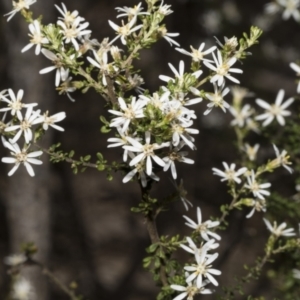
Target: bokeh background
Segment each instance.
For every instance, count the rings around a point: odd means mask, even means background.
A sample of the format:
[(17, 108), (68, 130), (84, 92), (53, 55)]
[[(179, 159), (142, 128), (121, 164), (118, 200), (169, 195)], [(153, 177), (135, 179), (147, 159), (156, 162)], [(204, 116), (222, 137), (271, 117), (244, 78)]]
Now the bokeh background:
[[(37, 258), (48, 266), (65, 285), (77, 281), (78, 292), (93, 300), (154, 300), (157, 290), (150, 275), (143, 270), (141, 261), (150, 242), (142, 216), (130, 212), (130, 208), (137, 205), (140, 199), (139, 188), (135, 182), (122, 184), (122, 174), (115, 174), (113, 182), (106, 181), (106, 173), (90, 170), (74, 176), (69, 165), (65, 163), (52, 165), (43, 154), (43, 166), (35, 168), (36, 177), (31, 179), (21, 167), (11, 179), (6, 176), (10, 167), (2, 164), (0, 168), (0, 299), (6, 299), (9, 288), (9, 278), (6, 267), (2, 262), (6, 255), (20, 252), (20, 245), (25, 242), (35, 242), (39, 249)], [(284, 88), (288, 97), (295, 95), (296, 87), (294, 73), (287, 65), (300, 57), (299, 25), (294, 20), (282, 21), (280, 16), (266, 16), (263, 9), (267, 1), (195, 0), (173, 0), (165, 3), (171, 4), (174, 13), (166, 18), (168, 32), (179, 32), (178, 41), (185, 50), (191, 45), (198, 47), (202, 41), (207, 43), (207, 47), (215, 44), (215, 36), (223, 43), (224, 37), (241, 36), (243, 32), (248, 32), (251, 25), (258, 25), (265, 31), (260, 44), (251, 49), (252, 55), (236, 66), (245, 71), (239, 78), (242, 85), (263, 99), (274, 102), (278, 89)], [(101, 126), (99, 115), (108, 115), (104, 110), (104, 100), (91, 90), (86, 94), (74, 93), (75, 103), (71, 103), (67, 96), (58, 95), (54, 87), (54, 74), (39, 75), (37, 71), (51, 64), (44, 56), (35, 56), (33, 49), (21, 55), (20, 51), (27, 43), (28, 27), (19, 14), (8, 23), (3, 16), (0, 23), (0, 90), (12, 87), (16, 93), (20, 88), (25, 90), (24, 102), (38, 102), (42, 110), (48, 110), (52, 113), (66, 111), (67, 119), (62, 122), (65, 132), (61, 133), (50, 130), (42, 142), (45, 148), (55, 142), (62, 142), (62, 147), (65, 151), (76, 150), (76, 157), (102, 152), (107, 160), (121, 160), (120, 149), (107, 149), (107, 138), (114, 134), (102, 135), (99, 130)], [(205, 103), (195, 108), (199, 117), (193, 126), (201, 129), (197, 139), (197, 151), (189, 154), (196, 164), (190, 166), (178, 165), (179, 178), (183, 178), (188, 197), (195, 207), (201, 206), (204, 219), (220, 216), (219, 206), (228, 202), (227, 188), (211, 171), (212, 167), (222, 168), (221, 161), (234, 162), (237, 153), (233, 143), (234, 133), (229, 124), (232, 116), (216, 110), (204, 117)], [(243, 264), (253, 264), (256, 255), (262, 255), (264, 242), (268, 234), (259, 213), (249, 220), (244, 219), (247, 211), (234, 211), (229, 218), (230, 226), (222, 235), (219, 258), (214, 266), (222, 271), (220, 285), (229, 285), (234, 275), (244, 274)], [(84, 0), (64, 0), (69, 11), (77, 10), (88, 21), (93, 32), (92, 36), (100, 41), (105, 37), (113, 38), (114, 33), (108, 24), (107, 19), (117, 22), (115, 7), (132, 6), (139, 3), (131, 0)], [(190, 64), (189, 58), (174, 50), (164, 39), (149, 49), (142, 51), (140, 60), (135, 63), (146, 83), (145, 87), (154, 92), (162, 82), (157, 79), (160, 74), (173, 76), (167, 64), (172, 63), (176, 68), (181, 59)], [(189, 229), (184, 225), (183, 213), (195, 219), (197, 210), (191, 209), (187, 214), (179, 200), (158, 218), (158, 229), (160, 234), (190, 233)], [(33, 267), (22, 271), (24, 276), (32, 282), (35, 290), (35, 300), (63, 300), (68, 298)], [(271, 300), (276, 294), (276, 288), (264, 274), (261, 279), (245, 286), (246, 291), (253, 295), (262, 295)], [(55, 22), (59, 14), (53, 5), (61, 2), (50, 0), (40, 0), (32, 7), (36, 15), (43, 14), (43, 22)], [(160, 183), (154, 186), (153, 196), (163, 197), (175, 191), (169, 174), (162, 174)], [(280, 187), (273, 185), (289, 196), (295, 192), (292, 178), (285, 171), (279, 172), (280, 177), (272, 175), (271, 179), (285, 184)], [(265, 161), (274, 155), (271, 145), (267, 145), (260, 151), (259, 160)], [(11, 0), (1, 0), (0, 15), (11, 11)], [(250, 143), (261, 142), (259, 137), (254, 135)], [(184, 259), (186, 254), (178, 252), (178, 257)], [(8, 153), (1, 147), (1, 156)]]

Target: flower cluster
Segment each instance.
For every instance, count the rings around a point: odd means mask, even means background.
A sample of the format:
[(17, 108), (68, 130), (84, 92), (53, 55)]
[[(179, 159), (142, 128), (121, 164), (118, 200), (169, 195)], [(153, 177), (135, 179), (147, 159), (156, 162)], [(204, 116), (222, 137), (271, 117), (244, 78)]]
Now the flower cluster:
[[(212, 221), (208, 220), (202, 223), (202, 217), (200, 208), (198, 206), (197, 211), (197, 223), (192, 220), (188, 217), (184, 216), (187, 221), (186, 225), (194, 229), (195, 233), (198, 233), (205, 242), (205, 243), (202, 242), (199, 247), (195, 243), (190, 237), (185, 238), (188, 245), (182, 244), (179, 246), (183, 249), (194, 256), (195, 263), (184, 266), (186, 286), (172, 284), (170, 287), (176, 291), (182, 292), (172, 300), (177, 300), (187, 298), (188, 300), (192, 300), (195, 295), (200, 294), (211, 294), (212, 290), (205, 287), (210, 283), (218, 287), (218, 283), (213, 275), (220, 275), (221, 271), (215, 269), (210, 265), (218, 258), (218, 253), (211, 254), (210, 251), (217, 248), (220, 244), (215, 243), (215, 239), (220, 240), (220, 236), (209, 229), (217, 226), (221, 223), (217, 221)], [(211, 240), (209, 236), (213, 237)]]
[[(7, 175), (12, 176), (22, 163), (31, 177), (35, 175), (31, 164), (41, 165), (42, 161), (36, 158), (41, 156), (43, 152), (41, 150), (37, 151), (30, 151), (31, 144), (36, 142), (35, 132), (48, 130), (49, 126), (61, 131), (65, 130), (55, 123), (62, 121), (66, 116), (65, 112), (61, 112), (48, 117), (48, 111), (42, 115), (40, 110), (33, 110), (37, 103), (26, 104), (26, 103), (21, 102), (25, 91), (19, 90), (16, 96), (11, 88), (7, 91), (5, 90), (0, 93), (0, 105), (2, 102), (6, 106), (0, 108), (0, 112), (4, 112), (3, 119), (1, 123), (2, 133), (2, 140), (4, 147), (10, 150), (12, 157), (3, 157), (1, 162), (14, 164), (14, 166)], [(23, 137), (23, 147), (22, 150), (17, 143)], [(7, 114), (9, 112), (12, 118), (8, 121), (4, 121)]]

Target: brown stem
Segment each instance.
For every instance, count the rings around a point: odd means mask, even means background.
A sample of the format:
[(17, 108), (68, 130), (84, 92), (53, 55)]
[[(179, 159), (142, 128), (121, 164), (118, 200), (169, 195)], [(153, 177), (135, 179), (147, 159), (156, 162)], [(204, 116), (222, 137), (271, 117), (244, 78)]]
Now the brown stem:
[(53, 272), (52, 272), (45, 266), (41, 263), (35, 260), (31, 259), (29, 259), (28, 262), (29, 264), (39, 266), (43, 274), (47, 277), (61, 289), (64, 293), (68, 295), (71, 300), (80, 300), (80, 298), (70, 289), (64, 284), (55, 276)]

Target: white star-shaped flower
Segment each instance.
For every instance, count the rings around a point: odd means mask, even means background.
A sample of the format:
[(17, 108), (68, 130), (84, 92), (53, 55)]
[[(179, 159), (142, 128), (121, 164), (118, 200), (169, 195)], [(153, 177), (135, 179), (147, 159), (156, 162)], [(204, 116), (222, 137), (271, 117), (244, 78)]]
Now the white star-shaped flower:
[(118, 100), (120, 107), (121, 111), (113, 110), (107, 110), (111, 113), (119, 117), (117, 117), (111, 120), (110, 127), (122, 127), (122, 131), (123, 133), (127, 131), (129, 126), (130, 122), (135, 119), (144, 117), (143, 108), (144, 107), (146, 103), (141, 100), (137, 100), (136, 102), (136, 97), (132, 97), (131, 102), (131, 104), (126, 104), (126, 103), (122, 97), (119, 97)]
[(223, 161), (223, 165), (225, 169), (225, 171), (222, 171), (216, 168), (212, 168), (212, 169), (214, 172), (213, 174), (224, 178), (221, 179), (221, 181), (227, 181), (232, 182), (234, 181), (239, 184), (240, 182), (241, 184), (241, 180), (239, 177), (247, 171), (247, 168), (245, 167), (238, 169), (240, 170), (235, 171), (236, 164), (232, 163), (229, 168), (228, 163), (224, 162)]
[(131, 8), (126, 6), (122, 8), (123, 7), (118, 7), (114, 8), (119, 12), (123, 12), (122, 13), (117, 15), (117, 18), (124, 17), (128, 17), (129, 19), (140, 15), (148, 15), (151, 13), (147, 12), (143, 12), (143, 7), (141, 7), (141, 3), (142, 5), (141, 1), (139, 4)]
[[(18, 115), (16, 116), (20, 119), (22, 118), (22, 114), (21, 112), (22, 108), (24, 108), (33, 107), (37, 105), (37, 103), (25, 103), (21, 102), (24, 94), (24, 92), (22, 89), (18, 91), (17, 95), (15, 95), (12, 89), (9, 89), (8, 91), (8, 95), (5, 95), (1, 94), (0, 96), (0, 100), (4, 102), (8, 103), (7, 107), (1, 108), (0, 111), (1, 112), (11, 111), (11, 115), (13, 116)], [(5, 98), (9, 95), (10, 97), (10, 99)]]
[[(165, 75), (160, 75), (159, 78), (160, 79), (163, 81), (168, 82), (170, 81), (175, 82), (175, 80), (176, 78), (178, 81), (179, 86), (182, 86), (184, 83), (184, 61), (181, 60), (179, 64), (179, 71), (176, 70), (174, 66), (170, 63), (167, 63), (174, 74), (175, 75), (175, 79), (173, 78)], [(199, 78), (199, 76), (204, 72), (201, 70), (199, 70), (191, 74), (197, 78)]]
[(279, 165), (284, 167), (289, 173), (293, 173), (293, 169), (292, 168), (287, 165), (289, 165), (292, 163), (288, 161), (289, 157), (287, 152), (286, 150), (282, 150), (281, 154), (278, 149), (274, 143), (273, 146), (276, 156), (277, 161)]
[(190, 45), (191, 51), (192, 52), (189, 52), (183, 49), (179, 48), (175, 48), (175, 49), (183, 54), (187, 55), (193, 58), (191, 59), (196, 62), (205, 61), (212, 61), (205, 58), (203, 57), (206, 55), (214, 51), (214, 50), (218, 47), (214, 46), (204, 51), (205, 43), (201, 43), (198, 49), (196, 49), (191, 46)]
[(11, 150), (11, 155), (14, 157), (3, 157), (1, 161), (4, 163), (11, 163), (15, 164), (8, 174), (8, 176), (12, 176), (22, 163), (24, 165), (27, 171), (30, 176), (35, 176), (34, 171), (31, 165), (29, 164), (34, 164), (38, 165), (42, 164), (42, 161), (35, 158), (41, 156), (43, 152), (41, 151), (28, 152), (29, 145), (27, 148), (23, 148), (22, 151), (19, 147), (18, 144), (12, 144), (5, 141), (4, 146), (10, 150)]
[(24, 118), (21, 114), (21, 117), (17, 116), (20, 122), (20, 124), (16, 125), (11, 125), (5, 128), (5, 132), (8, 132), (18, 130), (18, 131), (13, 138), (13, 139), (10, 140), (12, 144), (15, 144), (20, 137), (21, 137), (22, 133), (24, 133), (24, 136), (26, 144), (27, 144), (32, 140), (33, 136), (32, 130), (31, 128), (34, 123), (33, 123), (39, 115), (39, 111), (37, 111), (33, 112), (33, 107), (29, 105), (26, 112)]
[(159, 166), (163, 167), (165, 166), (165, 162), (158, 156), (154, 153), (155, 150), (160, 149), (164, 147), (168, 147), (169, 146), (169, 142), (164, 143), (160, 144), (154, 143), (152, 144), (150, 143), (151, 139), (151, 134), (149, 131), (145, 132), (145, 143), (144, 145), (139, 142), (135, 139), (131, 137), (126, 138), (132, 144), (123, 146), (123, 148), (133, 152), (138, 152), (139, 154), (130, 161), (129, 166), (133, 166), (145, 160), (146, 160), (146, 173), (149, 177), (152, 173), (152, 160), (158, 164)]
[(181, 300), (185, 298), (187, 298), (187, 300), (193, 300), (195, 295), (200, 294), (211, 294), (213, 290), (207, 289), (204, 287), (210, 282), (208, 281), (203, 281), (203, 282), (200, 288), (199, 288), (192, 283), (193, 282), (189, 282), (188, 281), (187, 286), (183, 286), (174, 284), (173, 283), (170, 287), (175, 290), (181, 292), (179, 295), (172, 299), (175, 300)]
[(217, 82), (218, 86), (222, 86), (225, 81), (225, 77), (226, 78), (238, 84), (240, 83), (239, 80), (238, 80), (230, 75), (230, 72), (235, 73), (243, 73), (242, 69), (232, 68), (230, 67), (238, 60), (234, 57), (233, 57), (226, 61), (223, 61), (222, 55), (220, 51), (218, 49), (217, 52), (217, 58), (214, 53), (212, 53), (215, 64), (216, 65), (212, 65), (209, 61), (204, 61), (205, 66), (214, 71), (215, 73), (210, 80), (211, 83)]
[(64, 40), (66, 44), (71, 43), (72, 43), (76, 51), (80, 50), (79, 49), (79, 45), (77, 40), (76, 39), (80, 38), (80, 37), (91, 33), (91, 30), (85, 28), (89, 27), (89, 23), (87, 22), (80, 24), (82, 18), (78, 17), (72, 23), (68, 25), (64, 22), (62, 20), (58, 20), (57, 25), (58, 25), (62, 28), (59, 32), (63, 34), (63, 40)]
[(60, 131), (64, 131), (64, 128), (55, 124), (56, 123), (61, 121), (66, 118), (66, 113), (64, 112), (60, 112), (55, 114), (51, 116), (48, 116), (49, 112), (47, 110), (47, 112), (42, 115), (44, 116), (40, 116), (35, 119), (32, 124), (36, 124), (43, 123), (43, 128), (45, 131), (48, 130), (49, 126), (55, 129)]
[(260, 120), (258, 121), (264, 120), (264, 121), (261, 126), (266, 126), (270, 124), (274, 119), (275, 118), (281, 126), (285, 126), (285, 121), (284, 117), (290, 116), (291, 112), (285, 109), (289, 106), (294, 102), (294, 98), (290, 98), (283, 103), (281, 102), (283, 101), (285, 92), (281, 89), (278, 93), (274, 104), (270, 104), (265, 101), (261, 99), (256, 99), (256, 102), (258, 105), (266, 110), (264, 114), (259, 115), (255, 117), (255, 120)]
[(223, 90), (224, 85), (223, 85), (219, 88), (214, 82), (214, 93), (206, 93), (205, 95), (208, 100), (211, 101), (207, 106), (208, 107), (206, 111), (205, 110), (204, 115), (206, 115), (210, 113), (214, 107), (219, 107), (224, 111), (222, 112), (226, 112), (226, 108), (228, 109), (231, 107), (230, 106), (224, 99), (225, 96), (229, 93), (230, 89), (227, 87)]
[(40, 53), (42, 44), (48, 44), (49, 42), (49, 40), (45, 37), (41, 31), (40, 23), (36, 20), (34, 20), (33, 23), (29, 24), (29, 29), (31, 33), (32, 34), (29, 34), (30, 39), (30, 43), (24, 47), (21, 51), (22, 53), (28, 50), (34, 46), (36, 44), (35, 53), (37, 55)]
[(268, 220), (264, 218), (265, 219), (263, 219), (267, 227), (271, 233), (278, 237), (280, 236), (284, 236), (288, 237), (290, 236), (294, 236), (297, 234), (294, 232), (294, 228), (292, 228), (284, 229), (288, 226), (287, 225), (285, 222), (280, 224), (281, 225), (277, 226), (277, 222), (275, 220), (273, 223), (273, 227), (271, 224)]
[(284, 9), (282, 16), (283, 20), (287, 20), (291, 17), (293, 17), (296, 22), (299, 22), (300, 20), (299, 5), (300, 7), (300, 0), (277, 0), (277, 1)]
[(124, 23), (122, 19), (122, 25), (124, 26), (119, 26), (117, 25), (113, 22), (109, 20), (109, 25), (117, 32), (117, 36), (109, 43), (110, 45), (116, 40), (119, 38), (120, 38), (123, 45), (126, 45), (127, 43), (125, 38), (131, 34), (132, 33), (138, 30), (144, 26), (142, 25), (138, 25), (134, 27), (133, 26), (136, 22), (137, 21), (137, 17), (133, 17), (130, 21), (129, 23), (125, 24)]
[(264, 196), (269, 196), (270, 194), (270, 192), (264, 189), (271, 187), (271, 183), (267, 183), (259, 184), (256, 180), (254, 170), (251, 170), (251, 175), (247, 177), (248, 184), (245, 185), (245, 187), (249, 189), (253, 194), (254, 196), (259, 198), (259, 199), (263, 200), (265, 199)]
[(231, 106), (229, 108), (230, 113), (231, 113), (234, 118), (231, 122), (230, 124), (233, 126), (243, 127), (245, 124), (247, 119), (252, 115), (253, 111), (250, 105), (249, 104), (245, 104), (240, 110), (238, 110)]
[(246, 143), (243, 150), (245, 151), (250, 161), (254, 161), (256, 159), (257, 153), (259, 149), (260, 145), (258, 144), (253, 145), (255, 146), (251, 146), (247, 143)]
[(170, 150), (170, 151), (167, 156), (164, 157), (163, 160), (165, 163), (164, 169), (162, 169), (166, 172), (170, 167), (173, 179), (176, 179), (177, 177), (177, 173), (175, 163), (175, 161), (177, 161), (189, 164), (193, 164), (194, 162), (194, 160), (187, 158), (188, 152), (186, 151), (178, 151), (186, 144), (183, 142), (181, 142), (178, 146)]
[(10, 12), (4, 15), (5, 16), (9, 16), (7, 20), (7, 21), (11, 21), (10, 20), (15, 14), (23, 9), (29, 9), (29, 6), (35, 3), (37, 1), (35, 0), (19, 0), (18, 2), (12, 1), (14, 9)]
[(186, 282), (188, 283), (194, 281), (192, 280), (196, 280), (196, 285), (199, 289), (202, 286), (203, 278), (204, 277), (208, 279), (213, 285), (218, 286), (218, 282), (216, 280), (212, 275), (220, 275), (221, 271), (211, 268), (211, 263), (218, 257), (218, 253), (213, 254), (208, 257), (206, 251), (202, 251), (200, 255), (197, 252), (195, 255), (196, 263), (198, 264), (192, 264), (194, 265), (184, 267), (184, 268), (187, 272), (192, 273), (187, 277)]
[(44, 74), (56, 69), (55, 82), (55, 86), (59, 86), (60, 82), (60, 81), (64, 81), (66, 80), (68, 75), (68, 71), (63, 67), (63, 63), (61, 58), (49, 50), (47, 49), (42, 49), (41, 52), (49, 59), (53, 62), (54, 66), (47, 67), (39, 71), (40, 74)]
[[(123, 183), (127, 183), (129, 181), (136, 175), (137, 175), (139, 180), (141, 180), (141, 183), (143, 187), (146, 187), (147, 185), (146, 166), (144, 159), (143, 161), (138, 162), (130, 172), (126, 174), (126, 175), (123, 179)], [(159, 177), (157, 176), (152, 172), (150, 175), (147, 174), (152, 180), (159, 181)], [(128, 154), (132, 160), (136, 157), (133, 153), (125, 149), (125, 151), (128, 151)]]
[(199, 223), (194, 222), (193, 220), (186, 216), (182, 216), (187, 220), (187, 223), (185, 223), (187, 226), (193, 229), (200, 234), (203, 239), (207, 241), (209, 240), (209, 235), (218, 240), (222, 239), (221, 238), (218, 234), (209, 230), (209, 229), (217, 226), (221, 223), (218, 221), (214, 221), (208, 220), (204, 222), (202, 222), (202, 218), (201, 211), (200, 207), (197, 207), (197, 222)]

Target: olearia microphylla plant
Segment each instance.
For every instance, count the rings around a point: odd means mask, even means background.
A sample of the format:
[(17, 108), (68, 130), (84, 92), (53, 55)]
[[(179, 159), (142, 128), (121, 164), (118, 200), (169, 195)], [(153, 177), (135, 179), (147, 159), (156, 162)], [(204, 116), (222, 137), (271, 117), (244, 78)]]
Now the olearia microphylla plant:
[[(231, 85), (240, 83), (239, 74), (243, 73), (241, 61), (248, 57), (250, 48), (257, 43), (262, 31), (256, 27), (250, 27), (250, 34), (244, 33), (242, 38), (230, 37), (210, 48), (200, 41), (200, 45), (190, 46), (190, 53), (184, 44), (182, 49), (174, 38), (180, 33), (169, 33), (164, 23), (165, 17), (172, 13), (171, 6), (159, 0), (148, 0), (133, 7), (117, 7), (117, 21), (108, 20), (109, 25), (115, 33), (99, 42), (89, 28), (89, 23), (76, 11), (69, 11), (64, 3), (55, 6), (60, 14), (55, 24), (45, 24), (31, 12), (30, 7), (35, 1), (21, 0), (13, 3), (13, 10), (6, 15), (8, 21), (19, 11), (29, 26), (29, 44), (25, 45), (21, 52), (35, 48), (34, 55), (42, 54), (45, 59), (45, 66), (51, 65), (41, 70), (40, 75), (52, 71), (56, 72), (54, 85), (60, 94), (66, 94), (72, 100), (71, 94), (77, 90), (85, 93), (90, 89), (95, 90), (103, 100), (109, 116), (109, 120), (101, 116), (103, 134), (112, 131), (115, 136), (108, 138), (108, 146), (122, 153), (122, 160), (109, 163), (100, 152), (96, 153), (96, 160), (92, 162), (92, 154), (74, 159), (75, 151), (63, 152), (58, 144), (45, 149), (40, 146), (39, 141), (48, 129), (64, 130), (61, 125), (68, 114), (64, 112), (41, 112), (36, 103), (26, 104), (22, 102), (24, 95), (23, 90), (15, 91), (9, 88), (0, 93), (2, 120), (0, 126), (3, 146), (10, 152), (10, 156), (2, 158), (2, 162), (14, 164), (8, 175), (13, 175), (22, 164), (31, 176), (35, 176), (32, 165), (40, 165), (42, 153), (47, 154), (53, 163), (68, 162), (75, 173), (89, 167), (106, 172), (109, 180), (113, 178), (113, 172), (120, 171), (123, 175), (123, 184), (134, 180), (141, 188), (141, 201), (132, 211), (144, 215), (151, 242), (143, 262), (144, 267), (152, 273), (155, 284), (161, 288), (156, 299), (192, 299), (215, 292), (222, 271), (214, 267), (219, 254), (217, 250), (222, 241), (222, 233), (217, 233), (220, 229), (225, 230), (228, 225), (227, 217), (233, 209), (245, 210), (245, 218), (251, 218), (254, 213), (261, 215), (270, 210), (269, 220), (275, 218), (275, 204), (288, 206), (287, 201), (273, 194), (273, 186), (266, 175), (282, 167), (292, 174), (290, 158), (288, 152), (271, 140), (269, 144), (275, 152), (266, 163), (261, 164), (257, 159), (261, 148), (259, 144), (253, 144), (248, 138), (249, 133), (267, 135), (266, 127), (279, 125), (283, 128), (287, 123), (285, 118), (292, 115), (293, 98), (284, 101), (284, 90), (280, 89), (273, 105), (259, 98), (249, 103), (244, 103), (245, 98), (253, 96), (247, 89)], [(213, 166), (212, 171), (227, 185), (231, 201), (221, 206), (221, 215), (203, 222), (200, 207), (197, 207), (197, 222), (184, 215), (186, 225), (192, 229), (188, 236), (160, 236), (156, 226), (156, 220), (160, 212), (166, 210), (174, 200), (181, 199), (186, 210), (195, 208), (186, 197), (187, 193), (176, 169), (179, 163), (193, 164), (194, 160), (188, 158), (188, 151), (196, 151), (195, 141), (199, 134), (195, 120), (206, 117), (214, 109), (232, 115), (231, 125), (236, 134), (236, 145), (241, 158), (234, 162), (223, 162), (223, 166)], [(300, 240), (292, 228), (286, 230), (287, 223), (273, 225), (263, 217), (271, 236), (266, 240), (264, 256), (258, 258), (253, 267), (247, 267), (247, 273), (229, 288), (224, 287), (221, 299), (235, 299), (236, 292), (242, 292), (244, 283), (259, 277), (265, 264), (274, 260), (277, 253), (291, 253), (299, 259)], [(144, 80), (134, 66), (134, 61), (140, 57), (140, 50), (150, 47), (163, 38), (180, 53), (191, 58), (190, 66), (181, 61), (177, 63), (168, 63), (174, 76), (158, 75), (162, 85), (154, 92), (143, 89)], [(12, 268), (35, 264), (42, 267), (43, 273), (56, 283), (60, 281), (44, 266), (33, 258), (36, 248), (29, 243), (22, 254), (7, 257), (4, 262)], [(154, 183), (158, 184), (162, 172), (169, 172), (174, 180), (180, 179), (179, 184), (173, 182), (177, 191), (163, 200), (151, 197), (151, 189)], [(283, 10), (283, 19), (293, 16), (298, 21), (298, 1), (277, 1), (267, 6), (266, 10), (271, 13)], [(29, 283), (20, 278), (15, 283), (13, 294), (23, 288), (30, 294), (33, 290)], [(82, 299), (60, 282), (59, 287), (73, 300)], [(206, 108), (203, 114), (198, 116), (192, 107), (204, 101)], [(184, 250), (190, 255), (188, 261), (182, 261), (174, 254)], [(291, 68), (300, 74), (299, 64), (291, 63)], [(298, 278), (299, 261), (294, 267), (294, 277)], [(115, 45), (119, 39), (122, 47)], [(287, 3), (294, 3), (293, 9)]]

